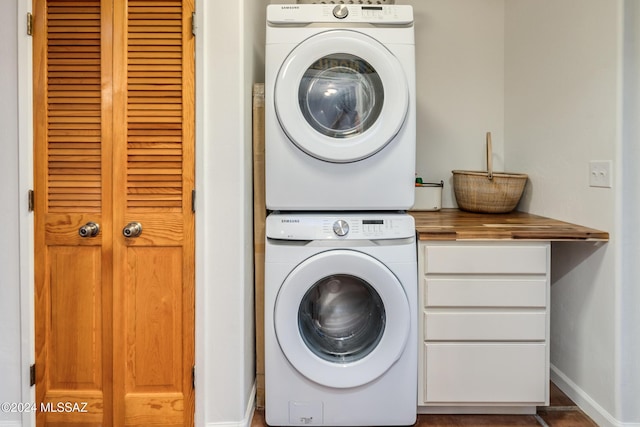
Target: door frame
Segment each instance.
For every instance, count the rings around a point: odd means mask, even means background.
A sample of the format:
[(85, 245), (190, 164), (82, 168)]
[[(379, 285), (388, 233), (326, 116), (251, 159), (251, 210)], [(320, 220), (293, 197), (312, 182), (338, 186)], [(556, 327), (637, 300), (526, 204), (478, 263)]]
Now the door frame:
[[(17, 1), (18, 61), (18, 135), (19, 189), (20, 199), (19, 208), (20, 214), (18, 228), (19, 226), (20, 292), (20, 333), (21, 341), (20, 345), (21, 359), (21, 402), (35, 402), (35, 386), (30, 386), (30, 366), (35, 363), (35, 336), (34, 279), (34, 217), (33, 212), (29, 211), (29, 191), (33, 189), (34, 182), (33, 173), (33, 90), (32, 36), (27, 35), (25, 25), (27, 14), (32, 12), (32, 5), (30, 1)], [(35, 412), (22, 412), (21, 421), (23, 427), (35, 426)]]

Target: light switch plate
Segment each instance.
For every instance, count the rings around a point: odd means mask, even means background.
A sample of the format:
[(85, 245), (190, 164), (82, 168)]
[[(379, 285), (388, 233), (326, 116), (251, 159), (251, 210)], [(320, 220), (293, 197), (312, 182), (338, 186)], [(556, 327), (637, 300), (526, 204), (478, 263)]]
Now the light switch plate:
[(597, 187), (612, 188), (612, 160), (607, 160), (605, 161), (589, 161), (589, 185), (592, 187)]

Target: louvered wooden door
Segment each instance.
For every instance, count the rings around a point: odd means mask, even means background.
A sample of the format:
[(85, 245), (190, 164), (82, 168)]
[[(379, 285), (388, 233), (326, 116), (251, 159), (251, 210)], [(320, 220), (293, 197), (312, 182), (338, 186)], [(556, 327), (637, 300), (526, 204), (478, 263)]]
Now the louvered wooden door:
[[(194, 354), (194, 221), (191, 196), (194, 185), (194, 50), (191, 24), (193, 0), (34, 0), (34, 136), (36, 269), (35, 274), (36, 346), (36, 395), (38, 407), (50, 410), (37, 412), (37, 425), (66, 426), (180, 426), (193, 424), (194, 400), (192, 373)], [(130, 223), (141, 224), (141, 235), (125, 237), (122, 229)], [(94, 237), (92, 222), (100, 227)]]

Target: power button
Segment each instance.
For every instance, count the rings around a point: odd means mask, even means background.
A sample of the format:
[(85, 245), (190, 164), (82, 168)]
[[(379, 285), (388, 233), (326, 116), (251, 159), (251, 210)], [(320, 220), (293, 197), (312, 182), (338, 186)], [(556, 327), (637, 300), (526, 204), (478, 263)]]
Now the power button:
[(333, 10), (333, 14), (336, 18), (341, 19), (343, 19), (347, 17), (349, 13), (349, 8), (345, 5), (336, 5)]

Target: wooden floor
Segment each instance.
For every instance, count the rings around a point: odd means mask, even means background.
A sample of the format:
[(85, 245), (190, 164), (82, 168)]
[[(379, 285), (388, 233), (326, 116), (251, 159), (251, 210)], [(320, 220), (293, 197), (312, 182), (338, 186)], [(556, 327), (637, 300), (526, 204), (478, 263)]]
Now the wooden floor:
[[(458, 427), (469, 426), (488, 426), (492, 427), (523, 426), (575, 427), (598, 427), (595, 423), (588, 417), (559, 389), (552, 383), (550, 389), (550, 407), (539, 407), (536, 415), (419, 415), (415, 427), (436, 426)], [(266, 427), (263, 410), (256, 410), (250, 427)]]

